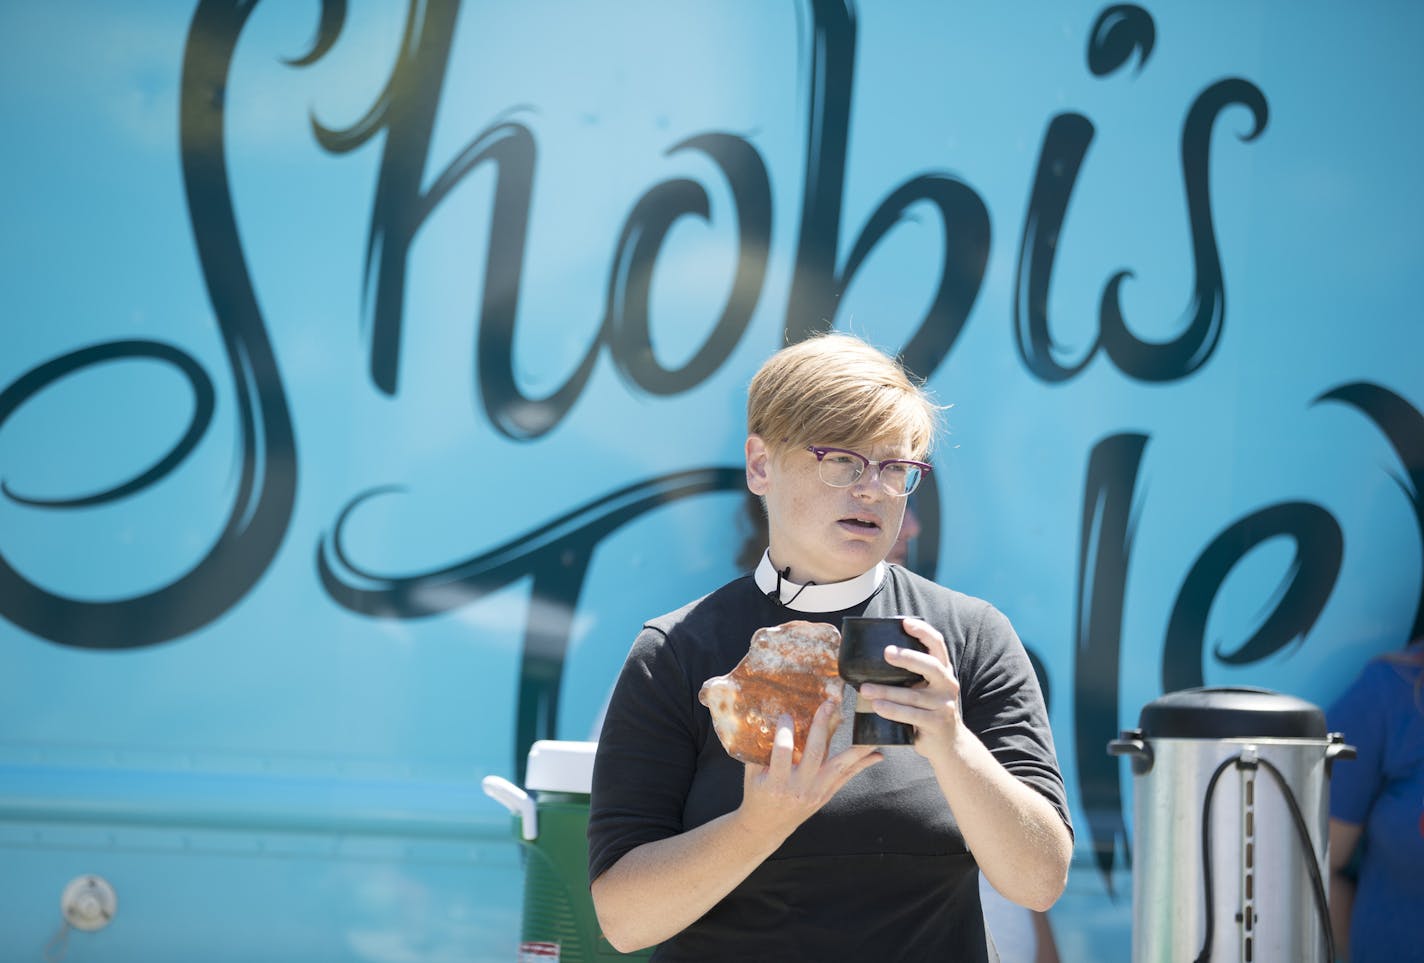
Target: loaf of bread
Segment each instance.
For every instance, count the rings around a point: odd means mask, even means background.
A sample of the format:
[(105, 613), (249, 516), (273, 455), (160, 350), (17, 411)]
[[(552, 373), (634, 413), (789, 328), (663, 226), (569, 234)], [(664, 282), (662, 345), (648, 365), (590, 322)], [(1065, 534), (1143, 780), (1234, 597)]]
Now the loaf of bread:
[(838, 675), (839, 631), (830, 624), (794, 621), (755, 631), (748, 652), (730, 673), (706, 680), (699, 693), (699, 701), (709, 709), (715, 731), (729, 755), (745, 763), (769, 764), (780, 715), (790, 715), (794, 729), (793, 762), (801, 760), (814, 712), (828, 698), (841, 696), (844, 684)]

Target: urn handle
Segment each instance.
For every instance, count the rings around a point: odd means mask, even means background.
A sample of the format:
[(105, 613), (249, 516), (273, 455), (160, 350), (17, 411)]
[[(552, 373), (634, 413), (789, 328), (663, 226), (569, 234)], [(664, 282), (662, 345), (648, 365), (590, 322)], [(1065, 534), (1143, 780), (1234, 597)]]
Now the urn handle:
[(1351, 760), (1357, 758), (1357, 751), (1356, 747), (1346, 744), (1343, 733), (1337, 732), (1328, 733), (1329, 744), (1326, 749), (1325, 758), (1325, 766), (1327, 778), (1330, 774), (1333, 763), (1337, 760)]
[(1123, 730), (1119, 738), (1109, 742), (1107, 748), (1108, 753), (1115, 756), (1131, 756), (1133, 775), (1144, 775), (1152, 769), (1154, 755), (1150, 744), (1145, 740), (1141, 729)]

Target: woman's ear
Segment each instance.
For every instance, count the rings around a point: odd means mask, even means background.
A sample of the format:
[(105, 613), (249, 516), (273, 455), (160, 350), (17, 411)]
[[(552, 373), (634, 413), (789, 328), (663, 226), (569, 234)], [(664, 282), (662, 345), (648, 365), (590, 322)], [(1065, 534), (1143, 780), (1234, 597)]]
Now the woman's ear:
[(764, 441), (759, 435), (752, 434), (747, 437), (745, 448), (746, 472), (747, 487), (755, 495), (766, 496), (769, 486), (769, 464), (771, 455)]

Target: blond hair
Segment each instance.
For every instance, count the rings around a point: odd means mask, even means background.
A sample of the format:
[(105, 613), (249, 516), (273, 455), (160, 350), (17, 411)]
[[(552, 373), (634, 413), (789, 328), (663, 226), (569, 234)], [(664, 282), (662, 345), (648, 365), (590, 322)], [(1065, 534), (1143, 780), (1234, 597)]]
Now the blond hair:
[(922, 458), (929, 454), (939, 427), (941, 409), (896, 360), (856, 336), (833, 332), (818, 334), (778, 351), (762, 365), (750, 383), (747, 407), (748, 432), (760, 436), (772, 449), (785, 450), (816, 443), (866, 447), (879, 442), (897, 444), (908, 438), (911, 458)]

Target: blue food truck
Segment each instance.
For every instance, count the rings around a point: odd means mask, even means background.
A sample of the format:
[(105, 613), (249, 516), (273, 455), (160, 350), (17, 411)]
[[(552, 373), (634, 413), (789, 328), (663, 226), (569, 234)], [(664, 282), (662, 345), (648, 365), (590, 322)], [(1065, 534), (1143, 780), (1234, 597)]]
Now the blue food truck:
[(733, 578), (747, 529), (741, 461), (745, 384), (768, 353), (826, 327), (852, 331), (901, 356), (950, 410), (933, 478), (917, 496), (916, 567), (1005, 611), (1043, 677), (1077, 833), (1070, 887), (1049, 915), (1063, 960), (1127, 960), (1131, 926), (1131, 775), (1104, 747), (1161, 693), (1202, 685), (1262, 685), (1326, 706), (1369, 658), (1424, 634), (1424, 333), (1419, 304), (1424, 7), (1408, 3), (978, 4), (836, 0), (451, 0), (281, 3), (258, 0), (9, 0), (1, 6), (0, 433), (0, 960), (443, 962), (517, 958), (524, 865), (508, 813), (480, 790), (490, 774), (520, 786), (535, 741), (588, 739), (640, 623)]

